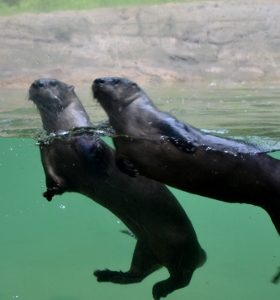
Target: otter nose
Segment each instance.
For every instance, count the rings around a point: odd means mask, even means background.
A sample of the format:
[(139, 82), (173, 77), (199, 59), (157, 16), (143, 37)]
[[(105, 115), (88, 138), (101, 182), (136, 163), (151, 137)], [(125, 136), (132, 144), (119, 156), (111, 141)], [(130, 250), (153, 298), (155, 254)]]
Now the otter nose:
[(94, 80), (94, 84), (96, 85), (101, 84), (110, 84), (115, 85), (120, 83), (120, 78), (116, 77), (105, 77), (103, 78), (98, 78)]
[(42, 88), (46, 86), (48, 81), (44, 79), (37, 79), (39, 80), (35, 80), (32, 84), (32, 86), (35, 90), (36, 89)]
[(103, 78), (98, 78), (94, 80), (93, 84), (96, 85), (105, 83), (105, 79)]

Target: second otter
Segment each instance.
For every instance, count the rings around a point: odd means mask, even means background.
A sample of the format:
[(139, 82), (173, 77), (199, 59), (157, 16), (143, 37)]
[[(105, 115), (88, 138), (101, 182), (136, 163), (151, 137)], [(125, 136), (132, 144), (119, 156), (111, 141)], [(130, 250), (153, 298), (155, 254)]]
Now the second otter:
[(116, 133), (114, 140), (116, 148), (118, 166), (125, 172), (133, 176), (140, 174), (161, 182), (192, 193), (231, 203), (246, 203), (259, 206), (266, 210), (280, 235), (280, 160), (275, 159), (263, 153), (255, 146), (236, 140), (224, 138), (204, 133), (200, 130), (178, 120), (169, 114), (159, 111), (153, 104), (147, 95), (136, 83), (124, 78), (109, 77), (96, 79), (93, 83), (92, 88), (94, 95), (108, 114), (110, 122)]
[(98, 281), (105, 281), (123, 284), (139, 282), (162, 266), (166, 267), (170, 274), (169, 278), (155, 284), (153, 288), (153, 298), (157, 300), (167, 295), (173, 291), (189, 284), (194, 270), (206, 261), (206, 255), (199, 243), (191, 222), (177, 200), (164, 185), (144, 177), (132, 178), (119, 171), (115, 163), (115, 152), (97, 136), (89, 132), (72, 131), (67, 134), (64, 132), (74, 128), (90, 127), (92, 125), (87, 114), (75, 93), (73, 87), (53, 79), (41, 79), (36, 81), (31, 85), (29, 93), (30, 98), (38, 107), (46, 133), (55, 135), (40, 145), (41, 157), (46, 177), (47, 190), (43, 195), (50, 201), (54, 195), (61, 194), (65, 192), (77, 192), (87, 196), (108, 209), (121, 219), (136, 236), (137, 241), (130, 268), (128, 272), (104, 270), (99, 270), (94, 273)]

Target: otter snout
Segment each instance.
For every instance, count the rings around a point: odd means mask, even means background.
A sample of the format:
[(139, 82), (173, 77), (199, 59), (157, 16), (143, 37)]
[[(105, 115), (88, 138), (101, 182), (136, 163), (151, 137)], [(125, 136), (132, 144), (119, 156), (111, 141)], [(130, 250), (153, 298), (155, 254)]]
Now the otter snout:
[(117, 85), (120, 81), (120, 79), (119, 78), (111, 77), (104, 77), (102, 78), (97, 78), (93, 81), (92, 86), (92, 90), (94, 97), (98, 99), (99, 98), (100, 94), (109, 88)]
[(120, 83), (121, 82), (121, 78), (115, 77), (105, 77), (101, 78), (98, 78), (93, 81), (93, 88), (100, 85), (116, 85)]
[(37, 80), (36, 80), (32, 83), (31, 87), (35, 89), (38, 89), (44, 87), (46, 85), (46, 81), (41, 79)]
[(38, 97), (42, 97), (48, 90), (48, 89), (56, 87), (58, 85), (58, 81), (55, 79), (42, 78), (34, 81), (31, 85), (29, 89), (29, 99), (33, 101), (36, 101)]
[(92, 85), (93, 87), (97, 85), (104, 84), (106, 82), (105, 78), (98, 78), (94, 80)]
[(45, 80), (41, 79), (37, 79), (39, 80), (35, 80), (31, 85), (29, 89), (29, 100), (35, 101), (35, 100), (38, 96), (40, 93), (41, 87), (42, 89), (45, 85)]
[(131, 82), (128, 80), (124, 78), (118, 77), (103, 77), (101, 78), (97, 78), (93, 81), (92, 86), (92, 91), (95, 99), (96, 98), (100, 103), (100, 101), (105, 100), (104, 96), (110, 96), (110, 99), (118, 94), (122, 92), (121, 91), (127, 87), (129, 87)]
[(31, 85), (31, 88), (36, 89), (45, 88), (49, 86), (55, 86), (57, 83), (57, 81), (53, 79), (37, 79), (39, 80), (35, 80)]

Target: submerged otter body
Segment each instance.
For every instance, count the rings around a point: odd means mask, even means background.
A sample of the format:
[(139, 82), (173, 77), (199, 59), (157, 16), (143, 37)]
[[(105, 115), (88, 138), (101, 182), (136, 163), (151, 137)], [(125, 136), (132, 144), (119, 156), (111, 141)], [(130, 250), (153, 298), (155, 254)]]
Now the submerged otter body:
[(114, 139), (117, 155), (118, 166), (125, 172), (133, 176), (140, 174), (185, 191), (227, 202), (246, 203), (259, 206), (266, 210), (280, 235), (280, 161), (268, 156), (255, 146), (236, 140), (219, 137), (205, 133), (187, 124), (181, 122), (169, 114), (161, 112), (155, 107), (142, 89), (135, 83), (123, 78), (108, 77), (96, 79), (93, 84), (92, 88), (94, 96), (99, 102), (109, 116), (110, 123), (116, 132)]
[(190, 281), (194, 270), (203, 264), (206, 259), (206, 254), (200, 246), (195, 232), (190, 220), (174, 196), (164, 185), (141, 176), (132, 178), (121, 172), (115, 164), (116, 159), (114, 150), (90, 131), (73, 131), (65, 134), (64, 132), (74, 127), (79, 128), (92, 126), (89, 118), (71, 86), (57, 80), (39, 79), (32, 84), (29, 92), (30, 98), (37, 106), (41, 115), (44, 128), (48, 134), (52, 133), (56, 134), (40, 144), (41, 157), (46, 177), (47, 190), (43, 195), (50, 201), (54, 195), (66, 192), (77, 192), (85, 195), (105, 207), (121, 219), (134, 234), (137, 240), (130, 268), (128, 272), (104, 270), (95, 272), (98, 281), (106, 281), (123, 284), (139, 282), (162, 266), (166, 267), (170, 274), (169, 278), (154, 285), (153, 290), (153, 299), (160, 299), (175, 290), (186, 286)]

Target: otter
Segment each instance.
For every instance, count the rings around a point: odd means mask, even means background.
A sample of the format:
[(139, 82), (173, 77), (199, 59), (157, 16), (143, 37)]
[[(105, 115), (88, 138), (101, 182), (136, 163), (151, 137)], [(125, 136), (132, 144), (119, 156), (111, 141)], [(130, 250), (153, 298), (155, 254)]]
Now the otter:
[(117, 152), (116, 162), (120, 169), (131, 176), (139, 174), (185, 191), (225, 202), (236, 203), (246, 203), (261, 207), (268, 213), (279, 235), (280, 233), (280, 161), (269, 156), (256, 146), (237, 140), (215, 136), (204, 132), (188, 124), (181, 122), (168, 113), (163, 112), (157, 109), (148, 96), (136, 83), (125, 78), (111, 77), (95, 79), (92, 85), (93, 95), (101, 105), (109, 117), (109, 121), (116, 133), (113, 139)]
[(39, 142), (42, 164), (45, 172), (47, 190), (43, 195), (51, 202), (53, 196), (62, 194), (66, 192), (76, 192), (85, 195), (115, 214), (129, 229), (134, 235), (137, 240), (130, 268), (127, 272), (104, 270), (98, 270), (93, 273), (99, 282), (110, 282), (122, 284), (136, 283), (141, 281), (150, 274), (163, 266), (168, 269), (170, 277), (153, 285), (153, 298), (157, 300), (180, 288), (188, 285), (195, 269), (203, 265), (206, 260), (206, 252), (201, 248), (194, 229), (190, 220), (178, 201), (165, 185), (141, 176), (133, 178), (120, 171), (115, 163), (115, 151), (110, 147), (96, 134), (91, 130), (85, 130), (93, 125), (75, 92), (74, 87), (54, 79), (39, 79), (33, 82), (29, 90), (29, 98), (36, 104), (42, 119), (43, 127), (49, 136), (48, 140)]

